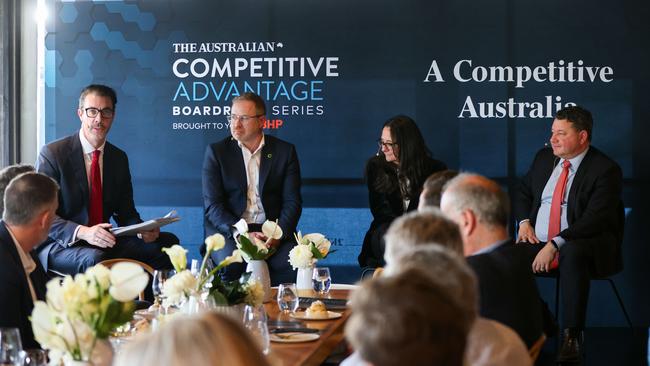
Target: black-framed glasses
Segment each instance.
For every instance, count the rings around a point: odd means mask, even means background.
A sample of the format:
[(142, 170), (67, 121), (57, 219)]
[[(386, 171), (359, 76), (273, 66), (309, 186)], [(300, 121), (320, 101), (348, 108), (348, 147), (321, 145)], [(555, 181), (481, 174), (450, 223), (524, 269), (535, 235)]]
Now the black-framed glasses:
[(101, 117), (106, 118), (110, 118), (114, 116), (114, 110), (110, 108), (98, 109), (93, 107), (89, 107), (84, 109), (85, 112), (88, 118), (94, 118), (99, 114), (101, 114)]
[(243, 123), (247, 123), (252, 120), (258, 118), (263, 115), (259, 115), (250, 116), (242, 115), (237, 115), (233, 114), (228, 116), (227, 117), (227, 121), (231, 123), (235, 121), (240, 121)]
[(384, 148), (385, 147), (391, 149), (395, 149), (393, 148), (399, 144), (392, 142), (388, 142), (382, 141), (380, 138), (379, 140), (378, 138), (377, 143), (380, 148)]

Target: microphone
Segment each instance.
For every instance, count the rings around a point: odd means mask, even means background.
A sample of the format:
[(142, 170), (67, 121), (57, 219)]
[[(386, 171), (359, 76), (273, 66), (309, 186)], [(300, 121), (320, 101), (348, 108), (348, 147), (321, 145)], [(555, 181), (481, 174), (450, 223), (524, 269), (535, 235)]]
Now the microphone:
[(545, 148), (546, 147), (549, 147), (550, 146), (548, 142), (544, 143)]
[(378, 152), (377, 150), (376, 156), (379, 157), (381, 152), (381, 147), (379, 147)]

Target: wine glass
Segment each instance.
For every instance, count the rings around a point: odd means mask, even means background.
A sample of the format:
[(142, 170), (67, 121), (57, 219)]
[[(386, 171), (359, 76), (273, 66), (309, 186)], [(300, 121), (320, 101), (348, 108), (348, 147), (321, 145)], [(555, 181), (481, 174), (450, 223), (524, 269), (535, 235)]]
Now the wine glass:
[(324, 295), (328, 293), (330, 289), (331, 281), (330, 271), (328, 267), (317, 267), (313, 269), (312, 279), (313, 287), (314, 291), (322, 295)]
[(267, 316), (263, 305), (255, 306), (247, 305), (244, 310), (244, 315), (243, 319), (244, 327), (252, 334), (253, 338), (257, 341), (260, 348), (265, 355), (268, 354), (270, 347), (270, 339), (267, 322)]
[[(152, 284), (152, 290), (155, 300), (154, 306), (160, 308), (164, 302), (164, 297), (163, 293), (164, 283), (175, 274), (175, 270), (155, 270), (153, 275)], [(165, 306), (165, 314), (167, 313), (167, 309)]]
[(46, 366), (48, 362), (47, 350), (37, 349), (29, 349), (27, 350), (21, 351), (22, 366)]
[(299, 306), (299, 299), (296, 284), (292, 283), (283, 283), (278, 286), (277, 297), (277, 301), (279, 309), (284, 313), (292, 313), (296, 311)]
[(0, 328), (0, 365), (13, 365), (18, 366), (22, 364), (22, 359), (21, 355), (22, 347), (19, 329), (17, 328)]

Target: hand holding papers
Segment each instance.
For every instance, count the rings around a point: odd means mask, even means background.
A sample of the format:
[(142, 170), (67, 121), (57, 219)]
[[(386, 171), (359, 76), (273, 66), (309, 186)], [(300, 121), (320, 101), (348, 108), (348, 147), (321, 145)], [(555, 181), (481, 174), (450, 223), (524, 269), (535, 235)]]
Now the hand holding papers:
[(149, 220), (141, 223), (123, 227), (119, 227), (110, 229), (111, 233), (116, 236), (120, 236), (135, 235), (140, 232), (148, 231), (156, 229), (169, 224), (181, 220), (174, 209), (167, 214), (163, 217)]

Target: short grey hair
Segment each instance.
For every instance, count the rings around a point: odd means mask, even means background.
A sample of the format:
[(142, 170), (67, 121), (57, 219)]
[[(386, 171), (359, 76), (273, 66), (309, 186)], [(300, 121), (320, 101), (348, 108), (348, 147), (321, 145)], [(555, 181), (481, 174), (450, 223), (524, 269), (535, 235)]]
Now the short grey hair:
[(6, 188), (4, 195), (4, 201), (5, 209), (2, 216), (4, 221), (12, 225), (19, 226), (29, 224), (43, 209), (57, 201), (59, 186), (53, 179), (45, 175), (34, 172), (28, 172), (20, 175), (13, 179)]
[(463, 249), (462, 238), (457, 224), (448, 218), (438, 208), (428, 208), (428, 209), (409, 213), (400, 217), (392, 222), (384, 237), (386, 245), (384, 257), (388, 267), (391, 263), (399, 261), (401, 254), (415, 247), (425, 244), (432, 243), (436, 243), (445, 247), (459, 254), (463, 254)]
[(461, 255), (441, 246), (434, 244), (430, 244), (414, 248), (403, 254), (398, 262), (392, 263), (385, 268), (383, 275), (390, 276), (406, 271), (410, 268), (417, 268), (423, 271), (434, 282), (446, 288), (459, 305), (465, 309), (468, 313), (473, 313), (476, 318), (478, 311), (478, 284), (476, 276), (465, 260)]
[(508, 196), (496, 182), (478, 174), (462, 173), (445, 184), (443, 196), (448, 198), (444, 200), (449, 202), (452, 209), (457, 212), (462, 212), (466, 210), (471, 210), (476, 216), (478, 221), (490, 227), (507, 227), (510, 214), (510, 202)]

